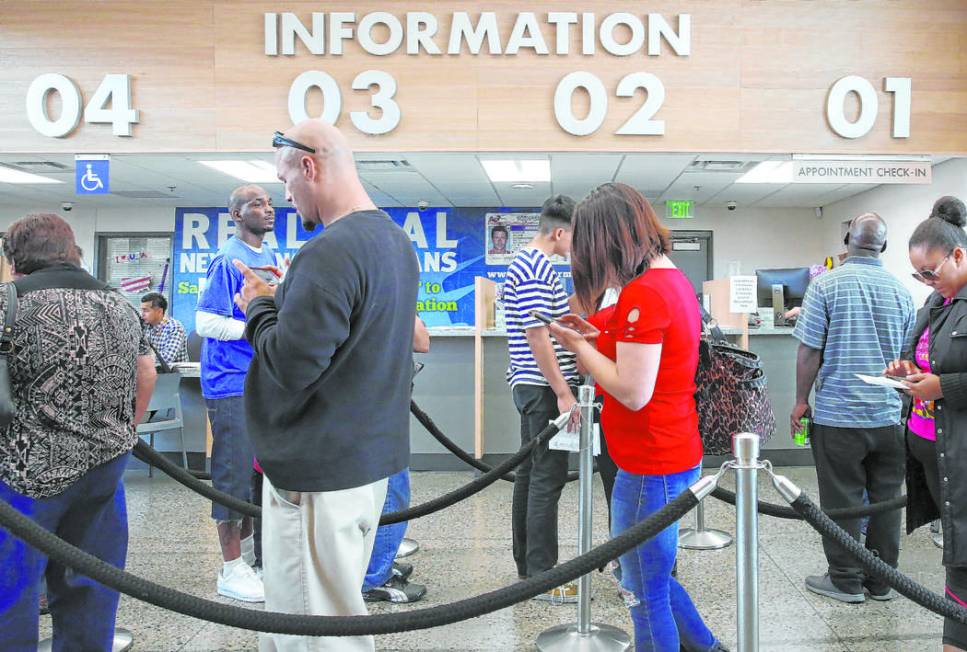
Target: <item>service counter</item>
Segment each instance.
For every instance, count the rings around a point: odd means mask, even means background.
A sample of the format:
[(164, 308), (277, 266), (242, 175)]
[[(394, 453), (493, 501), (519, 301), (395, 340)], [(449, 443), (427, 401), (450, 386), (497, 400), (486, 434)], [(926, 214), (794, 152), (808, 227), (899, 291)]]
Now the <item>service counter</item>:
[[(426, 365), (415, 381), (414, 399), (448, 437), (472, 454), (476, 450), (475, 427), (475, 347), (477, 340), (474, 327), (460, 328), (431, 328), (431, 345), (429, 353), (416, 356)], [(508, 363), (506, 334), (500, 329), (482, 330), (479, 340), (483, 390), (481, 403), (482, 417), (480, 440), (484, 460), (494, 464), (516, 452), (519, 446), (519, 419), (505, 375)], [(764, 448), (772, 452), (767, 457), (777, 464), (812, 464), (809, 451), (794, 446), (788, 433), (788, 417), (795, 400), (795, 373), (797, 342), (791, 335), (792, 328), (749, 329), (749, 349), (761, 356), (769, 382), (769, 395), (776, 416), (777, 432)], [(200, 390), (198, 364), (182, 368), (181, 394), (185, 424), (185, 442), (193, 468), (200, 468), (207, 449), (207, 412)], [(410, 429), (413, 470), (464, 470), (466, 466), (444, 449), (412, 416)], [(174, 454), (180, 450), (177, 431), (156, 434), (156, 448)], [(740, 334), (738, 329), (722, 328), (726, 335), (736, 339)]]

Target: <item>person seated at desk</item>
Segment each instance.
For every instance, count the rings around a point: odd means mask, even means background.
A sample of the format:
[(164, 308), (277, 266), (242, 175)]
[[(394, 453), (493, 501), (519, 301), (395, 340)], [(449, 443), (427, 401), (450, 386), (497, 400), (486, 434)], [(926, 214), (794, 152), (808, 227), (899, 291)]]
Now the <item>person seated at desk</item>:
[(178, 320), (166, 315), (168, 301), (163, 295), (157, 292), (151, 292), (141, 297), (141, 314), (145, 324), (144, 332), (147, 339), (158, 356), (168, 365), (188, 361), (187, 336), (184, 326)]

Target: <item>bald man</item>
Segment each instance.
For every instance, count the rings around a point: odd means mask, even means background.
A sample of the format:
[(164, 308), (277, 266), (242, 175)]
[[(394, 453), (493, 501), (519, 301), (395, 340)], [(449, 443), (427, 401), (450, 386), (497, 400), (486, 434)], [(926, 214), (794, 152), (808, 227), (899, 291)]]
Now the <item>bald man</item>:
[[(234, 297), (242, 289), (243, 277), (232, 261), (241, 260), (251, 267), (275, 267), (275, 254), (264, 241), (265, 235), (273, 230), (275, 217), (271, 199), (263, 188), (255, 185), (245, 185), (235, 189), (229, 198), (228, 209), (236, 228), (235, 235), (222, 245), (208, 267), (205, 289), (199, 297), (196, 315), (196, 332), (205, 339), (202, 350), (201, 383), (212, 429), (212, 445), (211, 474), (214, 487), (237, 498), (251, 500), (250, 480), (253, 460), (253, 447), (247, 432), (242, 399), (245, 379), (254, 352), (244, 337), (244, 312), (234, 304)], [(223, 558), (223, 566), (217, 577), (216, 588), (220, 595), (248, 602), (262, 602), (264, 598), (263, 584), (255, 569), (253, 519), (213, 502), (212, 517), (216, 522)]]
[[(329, 124), (313, 119), (275, 136), (277, 173), (308, 230), (323, 225), (326, 229), (303, 246), (274, 296), (271, 289), (240, 261), (246, 283), (236, 303), (247, 312), (246, 336), (256, 351), (246, 383), (245, 401), (250, 433), (265, 476), (263, 496), (263, 551), (266, 610), (303, 614), (343, 616), (367, 613), (361, 591), (387, 490), (387, 478), (407, 468), (409, 459), (409, 404), (419, 268), (412, 244), (402, 229), (372, 203), (357, 175), (352, 152), (342, 135)], [(259, 648), (264, 651), (373, 651), (373, 637), (315, 638), (261, 635)]]
[[(900, 421), (901, 397), (895, 389), (865, 384), (855, 374), (879, 376), (889, 363), (898, 358), (913, 326), (915, 314), (911, 296), (902, 284), (883, 268), (879, 255), (887, 248), (887, 224), (875, 213), (864, 213), (853, 220), (844, 239), (848, 255), (843, 265), (817, 278), (807, 290), (793, 336), (800, 340), (797, 359), (797, 400), (789, 418), (792, 431), (798, 430), (800, 417), (812, 415), (811, 442), (823, 510), (863, 506), (865, 493), (873, 504), (892, 499), (900, 495), (905, 471), (905, 445)], [(806, 577), (807, 590), (846, 603), (864, 602), (867, 594), (874, 600), (890, 600), (896, 595), (879, 577), (865, 576), (857, 561), (833, 541), (824, 539), (823, 544), (829, 568), (826, 574)], [(901, 513), (896, 510), (869, 517), (865, 546), (895, 568), (898, 562)], [(856, 539), (860, 538), (861, 519), (836, 521)], [(815, 383), (815, 410), (811, 410), (807, 401)]]

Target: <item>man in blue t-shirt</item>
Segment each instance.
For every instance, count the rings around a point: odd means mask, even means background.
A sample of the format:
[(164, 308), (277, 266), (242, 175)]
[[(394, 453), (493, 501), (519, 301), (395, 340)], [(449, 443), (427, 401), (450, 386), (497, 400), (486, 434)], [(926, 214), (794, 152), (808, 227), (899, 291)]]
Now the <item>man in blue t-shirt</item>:
[[(196, 316), (196, 330), (204, 339), (201, 363), (201, 382), (203, 395), (206, 400), (212, 432), (211, 476), (214, 488), (238, 498), (250, 501), (250, 478), (253, 466), (254, 450), (247, 433), (242, 394), (253, 351), (245, 337), (245, 315), (233, 302), (243, 283), (243, 277), (233, 263), (236, 259), (241, 261), (274, 284), (280, 274), (273, 251), (263, 240), (274, 229), (275, 216), (272, 201), (264, 189), (253, 184), (235, 188), (230, 197), (228, 207), (236, 226), (236, 234), (222, 245), (209, 266), (204, 290), (199, 298)], [(217, 592), (227, 597), (250, 602), (264, 602), (264, 591), (261, 579), (252, 567), (255, 562), (252, 519), (213, 502), (212, 517), (216, 522), (224, 563), (217, 579)]]

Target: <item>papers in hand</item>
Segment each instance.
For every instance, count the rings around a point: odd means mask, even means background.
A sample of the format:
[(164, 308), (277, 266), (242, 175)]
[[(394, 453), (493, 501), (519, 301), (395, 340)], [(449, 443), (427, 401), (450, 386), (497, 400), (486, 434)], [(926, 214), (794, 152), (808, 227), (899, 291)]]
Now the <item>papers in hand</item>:
[(889, 378), (881, 376), (871, 376), (860, 374), (855, 374), (859, 379), (868, 384), (903, 390), (907, 390), (907, 386), (902, 382)]

